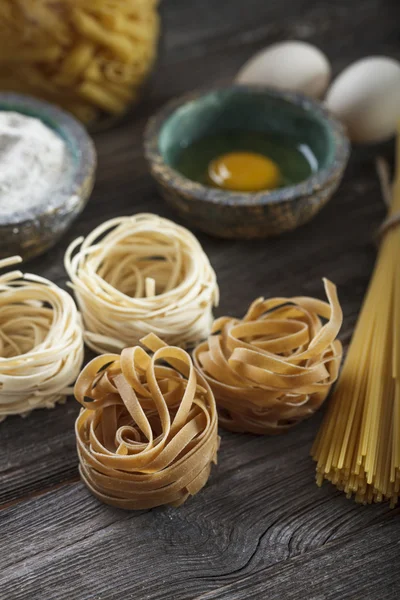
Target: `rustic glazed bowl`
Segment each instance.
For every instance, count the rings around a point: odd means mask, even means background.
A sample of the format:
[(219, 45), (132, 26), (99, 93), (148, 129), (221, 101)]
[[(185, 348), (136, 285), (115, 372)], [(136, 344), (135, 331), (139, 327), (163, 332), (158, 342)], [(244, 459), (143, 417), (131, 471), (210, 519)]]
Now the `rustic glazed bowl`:
[(52, 246), (70, 226), (86, 205), (93, 187), (96, 167), (96, 152), (93, 142), (82, 125), (72, 116), (57, 107), (46, 102), (23, 95), (5, 92), (0, 94), (0, 111), (14, 111), (39, 119), (65, 141), (69, 155), (68, 166), (63, 179), (52, 193), (51, 204), (46, 198), (34, 208), (29, 207), (17, 213), (0, 217), (0, 258), (19, 254), (26, 260), (42, 253)]
[[(317, 102), (300, 94), (280, 91), (262, 87), (232, 85), (203, 92), (191, 93), (169, 103), (150, 119), (145, 132), (145, 153), (151, 172), (167, 202), (192, 226), (214, 235), (226, 238), (257, 238), (275, 235), (294, 229), (310, 220), (328, 201), (340, 183), (349, 155), (349, 143), (341, 124)], [(318, 170), (301, 183), (268, 192), (246, 193), (216, 189), (191, 180), (173, 168), (174, 159), (183, 148), (205, 136), (232, 129), (283, 134), (309, 146), (318, 160)]]

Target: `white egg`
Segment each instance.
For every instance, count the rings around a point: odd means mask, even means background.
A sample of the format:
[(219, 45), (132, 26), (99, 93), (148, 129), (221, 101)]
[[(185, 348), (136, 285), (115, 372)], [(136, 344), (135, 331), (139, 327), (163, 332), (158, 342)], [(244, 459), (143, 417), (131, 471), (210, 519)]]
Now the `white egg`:
[(236, 78), (236, 82), (243, 84), (254, 84), (270, 86), (278, 89), (299, 92), (315, 98), (320, 98), (326, 90), (330, 81), (331, 69), (328, 59), (319, 49), (308, 43), (300, 41), (288, 41), (272, 45), (261, 51), (244, 64)]
[(337, 77), (328, 91), (326, 99), (326, 105), (347, 127), (349, 137), (353, 141), (370, 143), (383, 141), (391, 137), (395, 132), (400, 116), (400, 62), (386, 57), (369, 57), (358, 61), (349, 66)]

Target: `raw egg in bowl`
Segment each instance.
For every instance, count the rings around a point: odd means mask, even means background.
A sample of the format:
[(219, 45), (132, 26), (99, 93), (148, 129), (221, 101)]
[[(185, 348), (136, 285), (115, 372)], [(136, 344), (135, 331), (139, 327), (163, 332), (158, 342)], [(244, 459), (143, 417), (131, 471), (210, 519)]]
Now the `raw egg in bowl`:
[(172, 205), (189, 224), (208, 233), (227, 238), (251, 238), (272, 236), (293, 229), (311, 219), (329, 199), (340, 182), (349, 156), (349, 143), (341, 124), (317, 102), (300, 94), (256, 86), (234, 85), (190, 94), (169, 103), (149, 121), (145, 134), (145, 152), (151, 172), (167, 202)]

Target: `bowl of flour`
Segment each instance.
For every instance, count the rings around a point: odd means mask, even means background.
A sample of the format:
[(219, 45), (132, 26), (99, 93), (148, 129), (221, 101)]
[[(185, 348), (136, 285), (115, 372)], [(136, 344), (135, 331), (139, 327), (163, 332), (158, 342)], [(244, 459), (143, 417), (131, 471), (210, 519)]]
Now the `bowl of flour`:
[(81, 124), (73, 117), (62, 110), (46, 102), (14, 93), (0, 93), (0, 258), (18, 254), (27, 259), (42, 253), (52, 246), (62, 236), (86, 205), (93, 187), (96, 167), (96, 154), (93, 142)]

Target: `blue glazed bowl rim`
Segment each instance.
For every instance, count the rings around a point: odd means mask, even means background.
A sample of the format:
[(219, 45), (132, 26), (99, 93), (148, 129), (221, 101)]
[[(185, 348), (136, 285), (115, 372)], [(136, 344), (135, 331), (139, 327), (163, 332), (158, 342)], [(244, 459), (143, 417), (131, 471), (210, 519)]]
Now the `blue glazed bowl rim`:
[[(166, 186), (184, 194), (187, 199), (200, 200), (214, 204), (235, 205), (262, 205), (295, 200), (300, 197), (309, 196), (322, 189), (329, 183), (339, 177), (345, 169), (350, 152), (350, 143), (347, 137), (343, 126), (321, 103), (298, 92), (284, 91), (261, 85), (253, 85), (231, 84), (212, 87), (193, 91), (185, 94), (168, 102), (148, 120), (144, 134), (144, 146), (145, 156), (149, 164), (152, 174)], [(331, 137), (334, 148), (331, 163), (296, 185), (283, 187), (273, 191), (252, 193), (233, 192), (209, 187), (189, 179), (165, 162), (164, 158), (159, 148), (159, 140), (163, 126), (174, 113), (185, 105), (209, 94), (225, 91), (258, 93), (267, 95), (295, 105), (301, 108), (307, 113), (324, 122)]]
[[(82, 124), (72, 115), (57, 106), (46, 101), (28, 95), (11, 92), (0, 92), (0, 112), (4, 110), (18, 112), (39, 119), (67, 142), (70, 158), (74, 165), (70, 179), (65, 181), (56, 191), (59, 196), (59, 201), (48, 210), (52, 212), (57, 211), (74, 196), (78, 196), (82, 201), (83, 191), (88, 189), (88, 182), (93, 180), (97, 163), (97, 155), (94, 142)], [(72, 145), (79, 152), (79, 156), (73, 156)], [(41, 216), (44, 212), (42, 204), (37, 208)], [(23, 225), (23, 219), (14, 224)], [(8, 221), (5, 225), (12, 225)]]

